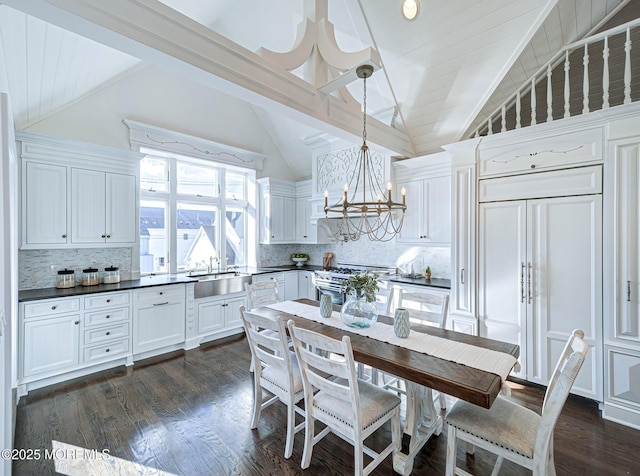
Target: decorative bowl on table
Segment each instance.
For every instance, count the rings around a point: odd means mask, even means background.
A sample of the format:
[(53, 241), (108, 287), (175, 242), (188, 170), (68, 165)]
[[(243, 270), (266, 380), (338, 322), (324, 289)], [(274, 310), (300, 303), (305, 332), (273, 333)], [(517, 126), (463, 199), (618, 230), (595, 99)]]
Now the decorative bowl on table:
[(296, 264), (297, 267), (301, 267), (305, 264), (308, 259), (308, 256), (299, 254), (300, 255), (292, 255), (291, 258)]

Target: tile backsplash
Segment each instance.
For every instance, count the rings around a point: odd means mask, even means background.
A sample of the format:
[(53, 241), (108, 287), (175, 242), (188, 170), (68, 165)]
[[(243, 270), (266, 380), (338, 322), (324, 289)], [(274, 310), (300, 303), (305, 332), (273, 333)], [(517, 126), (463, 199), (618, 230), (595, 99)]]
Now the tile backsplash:
[(258, 258), (260, 266), (272, 266), (290, 263), (290, 254), (295, 253), (305, 253), (310, 254), (308, 264), (322, 266), (324, 252), (332, 252), (335, 256), (333, 263), (389, 267), (396, 267), (408, 270), (413, 262), (416, 272), (422, 272), (424, 267), (430, 266), (433, 278), (451, 279), (451, 252), (449, 247), (402, 245), (391, 242), (383, 243), (370, 241), (366, 238), (357, 241), (327, 245), (260, 245)]
[(82, 275), (82, 270), (91, 267), (96, 268), (103, 272), (105, 267), (114, 266), (119, 267), (122, 281), (130, 279), (132, 258), (131, 248), (84, 248), (80, 249), (23, 250), (19, 251), (19, 290), (55, 287), (56, 283), (57, 272), (66, 268), (74, 270), (76, 274), (76, 281), (80, 282)]

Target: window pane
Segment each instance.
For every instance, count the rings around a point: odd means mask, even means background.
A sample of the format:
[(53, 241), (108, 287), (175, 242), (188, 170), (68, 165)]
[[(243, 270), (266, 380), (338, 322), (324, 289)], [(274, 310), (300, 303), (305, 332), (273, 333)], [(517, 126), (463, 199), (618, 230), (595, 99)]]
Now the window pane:
[[(198, 205), (183, 203), (177, 203), (177, 234), (176, 238), (177, 250), (177, 270), (200, 269), (206, 269), (212, 262), (211, 258), (219, 257), (219, 247), (218, 240), (219, 232), (216, 220), (218, 208), (214, 206)], [(213, 265), (217, 267), (217, 262), (213, 259)]]
[(167, 203), (159, 201), (141, 201), (140, 210), (140, 270), (142, 274), (168, 272), (167, 253)]
[(225, 194), (226, 199), (233, 200), (246, 200), (246, 175), (244, 174), (227, 171), (226, 175)]
[(246, 212), (242, 209), (227, 209), (226, 214), (226, 262), (227, 266), (232, 265), (246, 265)]
[(187, 194), (196, 196), (211, 197), (218, 197), (218, 173), (216, 169), (209, 167), (193, 165), (188, 163), (177, 162), (177, 194)]
[(140, 187), (142, 191), (159, 191), (166, 192), (169, 190), (168, 183), (168, 162), (166, 159), (162, 159), (151, 157), (144, 157), (140, 163)]

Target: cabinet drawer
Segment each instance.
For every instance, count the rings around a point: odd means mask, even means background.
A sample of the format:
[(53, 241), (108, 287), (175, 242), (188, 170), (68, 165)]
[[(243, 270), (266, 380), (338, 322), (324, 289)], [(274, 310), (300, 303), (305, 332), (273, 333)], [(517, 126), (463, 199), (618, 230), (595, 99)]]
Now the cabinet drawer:
[(183, 285), (174, 286), (160, 286), (144, 289), (134, 291), (134, 304), (142, 303), (147, 304), (154, 303), (156, 304), (163, 303), (180, 302), (185, 300), (185, 289)]
[(84, 306), (85, 310), (96, 309), (106, 307), (114, 307), (129, 304), (130, 300), (130, 292), (121, 292), (117, 293), (100, 293), (90, 296), (84, 297)]
[(80, 302), (79, 297), (75, 299), (58, 299), (41, 301), (24, 304), (24, 318), (27, 319), (33, 317), (52, 315), (58, 315), (70, 312), (77, 312), (80, 307)]
[(122, 323), (115, 325), (94, 329), (85, 330), (84, 335), (84, 345), (90, 345), (104, 342), (108, 342), (130, 336), (129, 335), (129, 322), (122, 322)]
[(83, 362), (86, 363), (104, 359), (109, 359), (129, 353), (129, 339), (124, 339), (116, 342), (106, 343), (102, 345), (88, 348), (85, 348), (83, 352)]
[(257, 275), (252, 277), (252, 282), (261, 282), (266, 281), (273, 280), (281, 282), (284, 282), (285, 278), (285, 276), (284, 272), (276, 272), (274, 273), (268, 273)]
[(84, 326), (89, 327), (112, 323), (115, 322), (125, 321), (129, 319), (130, 312), (130, 308), (118, 308), (120, 309), (106, 310), (89, 313), (84, 313)]

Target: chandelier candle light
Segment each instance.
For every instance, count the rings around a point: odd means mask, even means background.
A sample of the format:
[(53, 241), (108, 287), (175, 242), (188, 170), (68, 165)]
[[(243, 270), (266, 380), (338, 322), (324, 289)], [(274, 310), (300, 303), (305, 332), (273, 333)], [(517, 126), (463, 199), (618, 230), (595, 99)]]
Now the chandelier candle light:
[[(392, 184), (387, 182), (386, 195), (378, 180), (371, 159), (369, 149), (366, 142), (366, 79), (373, 74), (373, 66), (364, 64), (356, 69), (357, 77), (364, 79), (363, 112), (363, 142), (358, 155), (355, 170), (348, 183), (345, 183), (342, 200), (329, 207), (327, 189), (324, 193), (324, 203), (325, 219), (338, 218), (338, 225), (330, 228), (338, 241), (358, 240), (363, 233), (372, 241), (390, 241), (401, 230), (406, 210), (406, 191), (404, 186), (401, 191), (402, 203), (394, 202), (392, 196)], [(353, 190), (350, 197), (349, 190)]]

